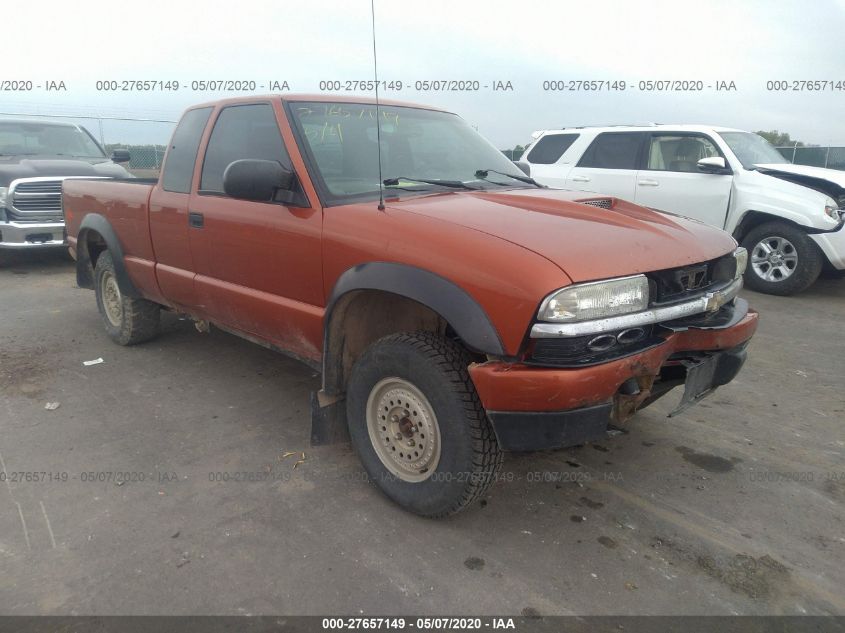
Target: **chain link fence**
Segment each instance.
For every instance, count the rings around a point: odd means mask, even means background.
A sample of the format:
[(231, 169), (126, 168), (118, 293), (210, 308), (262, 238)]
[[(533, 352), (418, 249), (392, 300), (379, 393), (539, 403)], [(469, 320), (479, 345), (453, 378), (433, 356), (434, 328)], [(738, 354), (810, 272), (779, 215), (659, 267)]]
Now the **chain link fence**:
[[(161, 169), (167, 142), (176, 124), (176, 119), (158, 118), (142, 118), (118, 115), (114, 116), (94, 115), (73, 115), (65, 113), (51, 114), (37, 108), (23, 108), (19, 112), (0, 111), (0, 118), (12, 117), (44, 121), (51, 119), (79, 124), (87, 129), (109, 154), (116, 149), (128, 150), (131, 158), (126, 168), (135, 175), (141, 177), (157, 177)], [(778, 150), (785, 158), (794, 164), (829, 168), (845, 171), (845, 147), (839, 146), (814, 147), (780, 146)], [(524, 150), (522, 146), (502, 151), (510, 160), (519, 160)]]
[(138, 177), (157, 177), (160, 171), (166, 149), (166, 145), (137, 145), (116, 143), (118, 144), (105, 144), (106, 153), (111, 155), (111, 152), (117, 149), (123, 149), (128, 151), (130, 155), (130, 163), (122, 165)]
[(778, 151), (788, 160), (793, 164), (820, 167), (841, 170), (845, 170), (845, 147), (837, 147), (833, 146), (825, 147), (806, 147), (790, 146), (788, 147), (777, 147)]

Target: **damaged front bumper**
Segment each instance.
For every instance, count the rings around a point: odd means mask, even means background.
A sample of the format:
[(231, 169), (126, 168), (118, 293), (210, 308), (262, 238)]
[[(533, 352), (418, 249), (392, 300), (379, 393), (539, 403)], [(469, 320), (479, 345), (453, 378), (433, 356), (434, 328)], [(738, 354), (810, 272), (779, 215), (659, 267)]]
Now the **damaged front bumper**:
[(756, 331), (758, 316), (743, 299), (736, 299), (713, 314), (697, 316), (660, 324), (659, 342), (640, 352), (599, 364), (580, 367), (557, 368), (494, 360), (470, 366), (469, 372), (503, 449), (523, 451), (565, 447), (601, 438), (611, 422), (620, 423), (676, 386), (687, 384), (678, 413), (734, 378), (744, 363), (747, 343)]
[(827, 232), (812, 233), (808, 236), (817, 244), (833, 267), (839, 270), (845, 269), (845, 221), (843, 221), (836, 230)]

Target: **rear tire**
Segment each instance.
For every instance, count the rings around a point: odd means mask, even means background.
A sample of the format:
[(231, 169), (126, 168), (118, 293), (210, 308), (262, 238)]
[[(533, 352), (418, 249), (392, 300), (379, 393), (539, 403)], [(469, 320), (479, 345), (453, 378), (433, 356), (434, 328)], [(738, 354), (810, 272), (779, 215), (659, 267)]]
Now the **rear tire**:
[(818, 247), (804, 231), (792, 225), (782, 222), (770, 222), (760, 225), (751, 230), (742, 241), (742, 246), (748, 250), (749, 260), (745, 275), (745, 285), (750, 289), (769, 294), (786, 296), (803, 291), (815, 282), (821, 272), (824, 262), (824, 256)]
[(143, 299), (127, 297), (120, 291), (113, 259), (109, 251), (104, 251), (97, 259), (95, 270), (95, 291), (98, 308), (104, 323), (106, 331), (112, 340), (121, 345), (132, 345), (152, 339), (158, 334), (160, 322), (160, 305)]
[(426, 517), (443, 517), (461, 511), (485, 493), (494, 481), (503, 458), (495, 435), (466, 369), (471, 361), (466, 351), (452, 341), (429, 332), (392, 334), (372, 344), (355, 363), (347, 387), (347, 417), (352, 442), (370, 478), (391, 499), (407, 510)]

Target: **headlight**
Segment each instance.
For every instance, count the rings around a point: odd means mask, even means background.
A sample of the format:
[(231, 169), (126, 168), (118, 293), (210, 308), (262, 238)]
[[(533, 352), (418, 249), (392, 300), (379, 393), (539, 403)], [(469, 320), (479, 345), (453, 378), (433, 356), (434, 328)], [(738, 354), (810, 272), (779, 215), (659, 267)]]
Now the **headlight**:
[(647, 310), (649, 298), (649, 287), (647, 279), (644, 274), (612, 280), (573, 285), (549, 295), (543, 302), (537, 316), (541, 321), (561, 322), (579, 321), (603, 318)]
[(733, 254), (736, 262), (734, 280), (742, 277), (747, 267), (748, 259), (748, 255), (747, 250), (743, 247), (738, 247)]
[(844, 212), (834, 205), (826, 205), (824, 211), (826, 216), (835, 221), (839, 222), (841, 215)]
[(836, 201), (832, 197), (827, 197), (825, 201), (824, 212), (826, 216), (835, 221), (839, 222), (842, 211)]

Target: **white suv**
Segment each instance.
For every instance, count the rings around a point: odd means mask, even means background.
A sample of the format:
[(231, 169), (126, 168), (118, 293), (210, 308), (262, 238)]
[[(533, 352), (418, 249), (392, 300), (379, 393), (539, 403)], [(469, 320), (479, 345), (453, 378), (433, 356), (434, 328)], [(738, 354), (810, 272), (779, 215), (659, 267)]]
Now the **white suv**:
[(810, 286), (817, 278), (826, 260), (836, 270), (845, 270), (845, 171), (790, 165), (772, 145), (756, 134), (734, 129), (693, 125), (655, 125), (644, 126), (572, 128), (534, 132), (534, 139), (517, 164), (538, 182), (553, 187), (593, 192), (628, 200), (662, 211), (684, 215), (727, 230), (750, 252), (750, 260), (745, 279), (748, 287), (766, 293), (784, 295), (796, 293)]

